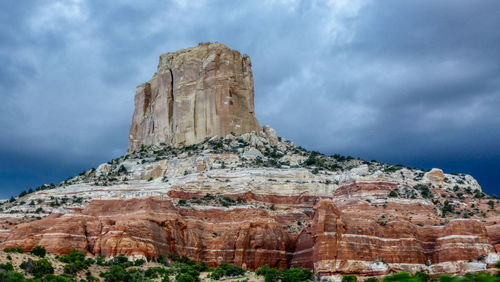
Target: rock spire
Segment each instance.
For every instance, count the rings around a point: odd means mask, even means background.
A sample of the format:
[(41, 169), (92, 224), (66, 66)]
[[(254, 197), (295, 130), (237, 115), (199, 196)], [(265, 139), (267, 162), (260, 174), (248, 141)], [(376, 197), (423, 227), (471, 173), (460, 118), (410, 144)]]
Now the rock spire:
[(157, 71), (149, 81), (137, 87), (135, 98), (135, 110), (129, 136), (129, 152), (138, 149), (143, 145), (152, 145), (164, 143), (175, 147), (199, 143), (211, 136), (224, 136), (232, 132), (238, 134), (254, 131), (259, 132), (261, 128), (254, 114), (254, 89), (250, 58), (246, 54), (242, 56), (239, 52), (219, 43), (202, 43), (197, 46), (161, 55)]

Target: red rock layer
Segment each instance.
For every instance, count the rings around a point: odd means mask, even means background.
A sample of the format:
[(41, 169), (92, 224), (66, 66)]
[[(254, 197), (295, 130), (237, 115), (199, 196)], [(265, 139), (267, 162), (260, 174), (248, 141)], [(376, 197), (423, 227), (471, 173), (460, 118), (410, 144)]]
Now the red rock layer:
[[(154, 257), (172, 254), (185, 255), (199, 262), (204, 261), (213, 266), (225, 262), (242, 265), (253, 270), (265, 264), (281, 268), (297, 265), (312, 268), (321, 275), (352, 273), (364, 275), (381, 275), (395, 271), (421, 269), (433, 272), (463, 272), (467, 270), (465, 263), (497, 252), (500, 242), (500, 230), (498, 225), (485, 226), (484, 222), (474, 219), (453, 220), (443, 225), (431, 225), (436, 221), (435, 208), (430, 201), (403, 199), (380, 199), (386, 203), (366, 201), (366, 195), (386, 195), (394, 186), (389, 183), (358, 183), (338, 189), (332, 198), (304, 197), (290, 197), (267, 195), (257, 195), (250, 192), (237, 195), (225, 195), (234, 199), (241, 197), (248, 204), (229, 208), (204, 206), (178, 207), (170, 200), (156, 198), (121, 200), (94, 200), (83, 210), (64, 215), (56, 214), (34, 222), (18, 224), (3, 235), (4, 241), (0, 247), (20, 246), (27, 251), (39, 244), (54, 253), (69, 253), (73, 248), (92, 255), (103, 254), (109, 256), (121, 255)], [(172, 190), (169, 195), (173, 199), (199, 197), (205, 194), (192, 194)], [(420, 226), (412, 222), (412, 216), (425, 223)], [(276, 204), (275, 209), (267, 207), (261, 203)]]
[(315, 271), (323, 275), (332, 275), (338, 273), (353, 273), (370, 275), (377, 274), (386, 274), (388, 270), (377, 271), (368, 267), (362, 262), (371, 263), (382, 261), (389, 264), (407, 264), (436, 265), (432, 270), (436, 272), (450, 272), (446, 267), (437, 265), (446, 262), (465, 261), (482, 257), (487, 257), (490, 252), (495, 252), (485, 227), (479, 220), (455, 220), (444, 226), (433, 226), (421, 227), (405, 221), (394, 221), (382, 226), (373, 221), (360, 218), (343, 216), (331, 200), (321, 200), (315, 207), (314, 219), (310, 227), (299, 235), (298, 242), (310, 242), (297, 248), (295, 252), (298, 256), (293, 258), (292, 262), (300, 263), (309, 261), (301, 251), (306, 251), (313, 245), (313, 251), (308, 253), (314, 263)]

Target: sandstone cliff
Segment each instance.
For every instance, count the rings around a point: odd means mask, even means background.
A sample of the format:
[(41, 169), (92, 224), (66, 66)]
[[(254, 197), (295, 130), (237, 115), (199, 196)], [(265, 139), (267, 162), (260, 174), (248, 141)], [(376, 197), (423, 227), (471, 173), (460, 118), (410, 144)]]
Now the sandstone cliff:
[(254, 131), (260, 131), (260, 127), (254, 115), (254, 89), (250, 58), (219, 43), (201, 44), (195, 47), (161, 55), (157, 71), (151, 80), (137, 87), (135, 99), (135, 109), (129, 137), (129, 152), (138, 149), (143, 145), (150, 145), (163, 143), (176, 146), (189, 145), (201, 142), (208, 137), (217, 136), (224, 136), (232, 132), (239, 134)]

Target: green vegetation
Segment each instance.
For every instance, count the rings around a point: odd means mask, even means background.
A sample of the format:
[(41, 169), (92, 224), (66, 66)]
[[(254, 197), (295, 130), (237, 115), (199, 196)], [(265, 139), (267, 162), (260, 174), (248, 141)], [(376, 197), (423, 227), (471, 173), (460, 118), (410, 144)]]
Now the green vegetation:
[(432, 194), (430, 190), (428, 185), (420, 184), (419, 184), (415, 186), (414, 185), (414, 189), (419, 190), (423, 198), (432, 198)]
[(12, 247), (6, 248), (5, 247), (4, 252), (9, 253), (23, 253), (23, 251), (20, 247), (14, 246)]
[(345, 157), (338, 155), (339, 154), (334, 155), (330, 158), (316, 151), (310, 152), (308, 157), (302, 164), (303, 166), (308, 167), (313, 167), (311, 172), (316, 175), (320, 169), (325, 170), (336, 171), (339, 167), (339, 162), (343, 162), (347, 160), (351, 160), (353, 157)]
[(445, 217), (447, 213), (452, 213), (454, 210), (453, 204), (452, 206), (448, 200), (447, 199), (444, 203), (444, 204), (442, 208), (442, 217)]
[(84, 269), (88, 269), (88, 267), (94, 263), (94, 260), (90, 258), (86, 259), (86, 257), (84, 253), (73, 250), (67, 255), (58, 257), (58, 260), (67, 264), (65, 265), (64, 269), (64, 273), (70, 275), (76, 275), (79, 271)]
[[(407, 272), (401, 272), (386, 276), (381, 280), (384, 282), (425, 282), (429, 281), (434, 282), (487, 282), (500, 282), (500, 272), (497, 272), (497, 274), (493, 274), (485, 272), (468, 273), (463, 276), (453, 276), (445, 274), (438, 277), (434, 277), (432, 278), (427, 274), (423, 272), (417, 272), (416, 274), (412, 275)], [(344, 275), (342, 281), (357, 281), (355, 275)], [(366, 282), (375, 282), (380, 281), (376, 278), (372, 277), (364, 280)], [(500, 265), (500, 263), (497, 263), (497, 269)]]
[(4, 264), (0, 264), (0, 269), (3, 269), (5, 271), (13, 271), (14, 269), (12, 263), (8, 262)]
[[(55, 257), (64, 264), (64, 275), (54, 275), (54, 268), (48, 259), (42, 258), (38, 260), (29, 259), (21, 263), (20, 267), (25, 273), (16, 272), (11, 262), (0, 264), (0, 281), (12, 282), (16, 281), (25, 282), (74, 282), (77, 273), (95, 263), (106, 268), (99, 275), (102, 280), (109, 282), (127, 281), (131, 282), (148, 281), (186, 281), (195, 282), (200, 281), (200, 272), (211, 272), (206, 277), (215, 280), (223, 280), (244, 277), (246, 271), (240, 267), (232, 264), (223, 263), (211, 270), (206, 263), (198, 264), (186, 257), (175, 254), (170, 255), (170, 262), (161, 256), (154, 261), (164, 266), (144, 267), (146, 260), (142, 259), (130, 262), (125, 255), (119, 255), (107, 261), (100, 255), (96, 259), (88, 258), (82, 253), (74, 250), (70, 254)], [(374, 277), (360, 280), (371, 282), (390, 282), (395, 281), (418, 282), (436, 281), (467, 282), (471, 281), (486, 282), (500, 282), (500, 273), (494, 274), (484, 272), (468, 273), (463, 276), (442, 275), (431, 279), (427, 273), (419, 272), (413, 275), (406, 272), (400, 272), (379, 279)], [(266, 282), (289, 282), (310, 281), (314, 279), (313, 273), (307, 269), (296, 267), (281, 270), (265, 265), (257, 270), (255, 274), (263, 276)], [(82, 281), (97, 282), (98, 278), (93, 276), (88, 269)], [(43, 247), (36, 247), (32, 249), (31, 254), (45, 256), (46, 252)], [(346, 282), (359, 281), (355, 275), (345, 274), (341, 279)], [(35, 278), (27, 279), (24, 275), (31, 275)], [(484, 260), (483, 256), (476, 260)], [(500, 268), (500, 261), (496, 266)]]
[(310, 270), (298, 267), (294, 267), (289, 269), (281, 270), (276, 269), (268, 267), (268, 265), (265, 265), (257, 270), (255, 274), (264, 276), (266, 282), (273, 282), (277, 281), (286, 282), (290, 282), (311, 281), (313, 278), (313, 274)]
[(391, 166), (384, 168), (384, 172), (386, 173), (390, 173), (395, 172), (401, 170), (404, 166), (399, 164), (397, 165)]
[(51, 264), (47, 259), (42, 259), (35, 261), (34, 261), (30, 259), (26, 262), (21, 263), (20, 268), (31, 274), (36, 278), (40, 278), (47, 274), (52, 274), (54, 273), (54, 269)]
[(18, 272), (12, 271), (2, 271), (4, 272), (0, 272), (0, 281), (11, 282), (25, 281), (24, 275)]
[(44, 258), (46, 254), (47, 253), (45, 248), (44, 248), (40, 246), (35, 246), (31, 251), (30, 253), (36, 256)]
[(208, 277), (213, 279), (215, 280), (219, 280), (224, 277), (236, 277), (241, 276), (245, 274), (245, 270), (244, 270), (240, 267), (230, 264), (223, 263), (216, 267), (211, 274), (208, 275)]
[(349, 274), (345, 274), (347, 275), (343, 275), (342, 280), (342, 282), (355, 282), (357, 281), (357, 277), (355, 275)]
[(240, 205), (245, 203), (243, 199), (239, 196), (236, 201), (227, 196), (224, 196), (220, 194), (212, 195), (208, 193), (204, 196), (199, 198), (197, 197), (193, 197), (188, 203), (188, 200), (182, 200), (184, 199), (179, 200), (178, 205), (182, 205), (189, 206), (189, 203), (199, 205), (214, 205), (226, 207), (237, 205)]
[(492, 211), (495, 207), (495, 202), (491, 200), (490, 199), (487, 203), (489, 206), (491, 210), (492, 208)]

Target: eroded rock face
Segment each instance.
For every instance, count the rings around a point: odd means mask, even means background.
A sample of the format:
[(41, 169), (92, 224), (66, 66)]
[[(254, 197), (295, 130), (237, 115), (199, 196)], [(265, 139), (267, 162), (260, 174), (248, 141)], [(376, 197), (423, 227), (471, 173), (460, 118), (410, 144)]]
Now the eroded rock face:
[(442, 170), (437, 168), (433, 168), (433, 169), (426, 173), (425, 173), (424, 177), (428, 179), (430, 181), (436, 183), (441, 183), (444, 181), (445, 177), (445, 176)]
[(129, 137), (129, 152), (138, 149), (143, 145), (148, 145), (164, 143), (168, 145), (178, 146), (198, 143), (212, 136), (225, 136), (233, 132), (239, 134), (253, 131), (260, 132), (260, 127), (254, 115), (254, 89), (250, 58), (219, 43), (201, 44), (195, 47), (161, 55), (157, 72), (151, 80), (137, 87), (135, 99), (135, 109)]
[(28, 194), (13, 202), (4, 203), (0, 212), (0, 249), (18, 245), (27, 251), (37, 245), (45, 246), (50, 252), (61, 254), (76, 248), (91, 255), (115, 256), (121, 253), (136, 258), (167, 256), (171, 254), (185, 255), (199, 262), (205, 261), (212, 266), (225, 262), (255, 269), (266, 264), (282, 268), (298, 265), (310, 268), (323, 277), (334, 277), (347, 273), (354, 273), (361, 276), (384, 275), (400, 271), (438, 273), (462, 273), (492, 268), (499, 257), (500, 237), (500, 217), (489, 201), (497, 208), (498, 203), (482, 193), (479, 184), (469, 175), (439, 173), (437, 181), (430, 180), (423, 170), (400, 167), (338, 156), (327, 156), (305, 151), (291, 142), (276, 137), (271, 127), (260, 132), (237, 135), (228, 134), (223, 138), (211, 138), (202, 143), (186, 147), (151, 146), (116, 159), (72, 178), (59, 185)]

